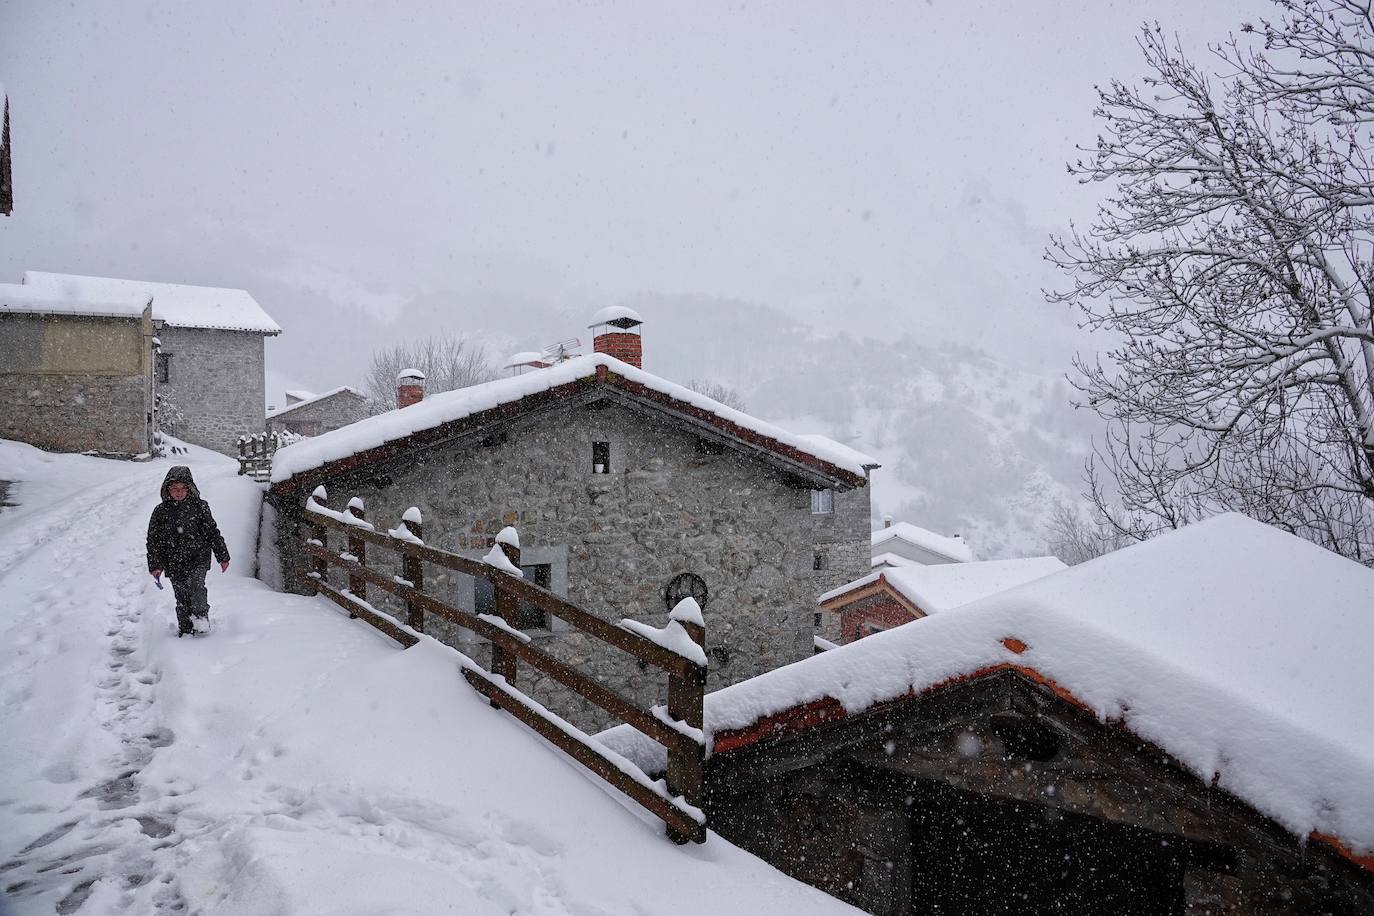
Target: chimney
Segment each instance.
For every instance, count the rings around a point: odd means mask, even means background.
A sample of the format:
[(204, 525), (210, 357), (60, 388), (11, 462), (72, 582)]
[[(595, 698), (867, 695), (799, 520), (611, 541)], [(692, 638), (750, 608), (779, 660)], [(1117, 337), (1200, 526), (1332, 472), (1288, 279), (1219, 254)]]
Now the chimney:
[(884, 529), (891, 527), (893, 520), (892, 516), (886, 514), (882, 516), (883, 526)]
[(404, 408), (420, 402), (424, 397), (425, 375), (416, 368), (408, 368), (401, 371), (397, 377), (397, 408)]
[(612, 306), (597, 312), (589, 326), (594, 331), (593, 351), (608, 355), (638, 368), (642, 368), (642, 341), (639, 327), (643, 322), (638, 313), (628, 307)]

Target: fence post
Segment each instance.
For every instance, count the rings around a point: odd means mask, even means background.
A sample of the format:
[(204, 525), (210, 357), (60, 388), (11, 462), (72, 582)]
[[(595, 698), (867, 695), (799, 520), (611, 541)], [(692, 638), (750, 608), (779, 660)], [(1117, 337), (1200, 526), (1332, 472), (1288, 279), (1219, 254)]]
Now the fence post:
[[(424, 587), (423, 562), (418, 558), (403, 553), (401, 578), (409, 581), (416, 590), (422, 591)], [(417, 539), (423, 541), (423, 532), (422, 517), (418, 507), (412, 507), (404, 514), (401, 525)], [(407, 600), (407, 624), (416, 631), (423, 633), (425, 622), (423, 608)]]
[[(328, 548), (328, 530), (325, 525), (317, 522), (310, 522), (311, 538), (319, 543), (321, 547)], [(325, 486), (316, 486), (309, 499), (323, 508), (327, 508), (328, 495)], [(327, 582), (328, 578), (328, 563), (325, 559), (317, 557), (313, 560), (313, 571), (319, 576), (320, 580)], [(312, 594), (318, 594), (317, 590), (312, 590)]]
[[(493, 581), (497, 613), (510, 627), (516, 627), (518, 622), (518, 598), (503, 588), (501, 582), (509, 574), (494, 569)], [(492, 643), (491, 672), (505, 678), (509, 685), (514, 686), (516, 682), (517, 670), (517, 658), (495, 643)], [(518, 535), (514, 538), (515, 544), (502, 539), (508, 530), (514, 534), (514, 528), (504, 528), (498, 535), (497, 545), (509, 561), (518, 568), (520, 564), (521, 552), (518, 542)]]
[[(357, 558), (357, 562), (362, 565), (366, 565), (366, 542), (361, 539), (350, 534), (348, 538), (348, 552)], [(366, 579), (356, 574), (350, 574), (349, 579), (349, 590), (353, 595), (362, 600), (366, 601)], [(346, 510), (349, 515), (360, 520), (365, 520), (365, 506), (363, 500), (358, 497), (353, 497), (347, 505)], [(356, 614), (349, 614), (350, 618), (356, 618)]]
[[(693, 742), (684, 747), (669, 748), (666, 778), (668, 790), (671, 794), (680, 796), (689, 804), (702, 809), (704, 794), (704, 745)], [(669, 673), (668, 716), (697, 729), (702, 729), (704, 722), (704, 692), (707, 668), (693, 663), (684, 676)], [(676, 607), (673, 615), (696, 644), (705, 649), (704, 625), (695, 621), (703, 619), (693, 601), (692, 613), (679, 615)], [(667, 834), (674, 843), (705, 842), (704, 826), (693, 833), (683, 833), (670, 827)]]

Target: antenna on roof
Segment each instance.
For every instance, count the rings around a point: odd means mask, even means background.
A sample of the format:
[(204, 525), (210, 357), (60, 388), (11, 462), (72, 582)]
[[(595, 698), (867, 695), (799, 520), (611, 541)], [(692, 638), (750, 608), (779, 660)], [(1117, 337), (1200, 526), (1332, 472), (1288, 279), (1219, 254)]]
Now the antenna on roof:
[(570, 338), (545, 347), (542, 353), (550, 363), (557, 363), (579, 355), (576, 351), (581, 347), (580, 338)]

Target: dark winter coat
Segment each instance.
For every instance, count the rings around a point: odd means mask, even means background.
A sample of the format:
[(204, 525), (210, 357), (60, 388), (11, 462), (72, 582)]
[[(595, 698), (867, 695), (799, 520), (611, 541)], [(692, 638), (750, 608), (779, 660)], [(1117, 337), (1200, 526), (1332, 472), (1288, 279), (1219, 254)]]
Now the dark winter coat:
[[(167, 473), (161, 488), (162, 501), (153, 511), (147, 531), (147, 558), (149, 571), (164, 570), (172, 577), (209, 569), (212, 551), (218, 562), (225, 563), (230, 559), (226, 543), (214, 519), (208, 504), (201, 498), (188, 466), (175, 466)], [(169, 496), (169, 485), (175, 482), (184, 483), (190, 492), (180, 503)]]

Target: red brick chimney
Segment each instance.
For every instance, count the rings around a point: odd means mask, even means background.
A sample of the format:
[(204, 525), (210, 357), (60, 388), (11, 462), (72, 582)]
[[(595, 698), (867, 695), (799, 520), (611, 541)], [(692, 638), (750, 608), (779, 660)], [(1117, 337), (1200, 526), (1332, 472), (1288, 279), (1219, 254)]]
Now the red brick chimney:
[(642, 338), (638, 327), (644, 323), (636, 311), (623, 306), (613, 306), (601, 310), (594, 315), (590, 327), (594, 331), (593, 352), (606, 354), (638, 368), (642, 368)]
[(397, 404), (398, 408), (408, 407), (423, 400), (424, 396), (425, 378), (424, 374), (415, 368), (409, 368), (401, 371), (397, 377)]

